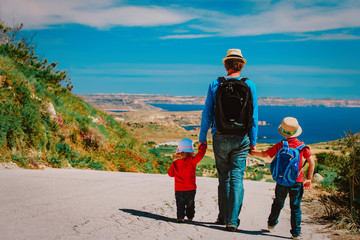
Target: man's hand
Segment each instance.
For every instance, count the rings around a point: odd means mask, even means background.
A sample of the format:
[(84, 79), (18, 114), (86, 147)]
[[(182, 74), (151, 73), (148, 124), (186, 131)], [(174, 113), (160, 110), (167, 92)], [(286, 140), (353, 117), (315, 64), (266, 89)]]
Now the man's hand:
[(304, 183), (304, 189), (308, 190), (311, 189), (311, 180), (306, 180)]
[(256, 145), (250, 145), (250, 150), (256, 150)]
[(198, 149), (203, 145), (205, 145), (207, 148), (207, 142), (201, 142), (203, 143), (199, 143), (198, 148)]

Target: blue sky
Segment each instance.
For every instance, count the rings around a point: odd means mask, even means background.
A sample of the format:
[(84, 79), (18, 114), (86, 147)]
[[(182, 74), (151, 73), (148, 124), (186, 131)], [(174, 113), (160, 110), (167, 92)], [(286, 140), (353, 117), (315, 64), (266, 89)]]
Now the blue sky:
[(23, 22), (25, 26), (24, 35), (34, 36), (33, 41), (38, 55), (52, 62), (59, 62), (58, 68), (68, 71), (74, 86), (73, 92), (77, 94), (96, 93), (142, 93), (205, 96), (210, 82), (218, 77), (226, 74), (221, 61), (229, 48), (240, 48), (248, 61), (242, 73), (257, 84), (259, 97), (282, 97), (287, 98), (298, 97), (314, 99), (323, 98), (360, 99), (360, 0), (276, 0), (226, 0), (222, 1), (188, 0), (161, 0), (157, 1), (137, 0), (132, 1), (100, 0), (0, 0), (0, 18), (10, 25)]

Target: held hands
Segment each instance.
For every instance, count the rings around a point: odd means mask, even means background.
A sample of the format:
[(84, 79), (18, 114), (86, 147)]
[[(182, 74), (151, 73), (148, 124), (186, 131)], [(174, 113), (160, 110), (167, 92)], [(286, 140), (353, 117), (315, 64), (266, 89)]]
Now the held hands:
[(207, 148), (207, 142), (201, 142), (203, 143), (199, 143), (198, 148), (200, 148), (200, 146), (205, 145)]
[(255, 155), (255, 151), (254, 150), (250, 150), (249, 155)]
[(311, 189), (311, 180), (306, 180), (304, 183), (304, 189), (309, 190)]
[(250, 145), (250, 149), (249, 153), (250, 155), (254, 155), (254, 151), (256, 151), (256, 146), (254, 145)]

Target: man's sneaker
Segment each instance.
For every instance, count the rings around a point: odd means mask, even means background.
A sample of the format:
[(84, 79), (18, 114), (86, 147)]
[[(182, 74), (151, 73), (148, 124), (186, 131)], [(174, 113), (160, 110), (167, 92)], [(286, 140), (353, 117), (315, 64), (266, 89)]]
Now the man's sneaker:
[(187, 221), (192, 222), (193, 220), (193, 218), (188, 218)]
[(269, 231), (273, 231), (275, 227), (276, 226), (269, 225), (269, 223), (267, 227)]
[(183, 219), (177, 219), (177, 221), (176, 219), (177, 223), (184, 223), (186, 221)]
[(237, 229), (237, 227), (233, 225), (226, 225), (225, 229), (226, 231), (235, 232)]
[(299, 236), (292, 236), (292, 239), (303, 239), (303, 235), (301, 232)]
[(215, 221), (215, 224), (221, 225), (225, 225), (225, 222), (218, 219)]

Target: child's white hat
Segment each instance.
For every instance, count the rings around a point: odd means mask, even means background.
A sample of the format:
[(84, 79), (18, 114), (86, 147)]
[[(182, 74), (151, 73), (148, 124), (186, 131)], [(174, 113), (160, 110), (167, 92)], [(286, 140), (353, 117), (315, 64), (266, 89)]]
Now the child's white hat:
[(176, 154), (182, 152), (190, 152), (190, 153), (194, 152), (193, 144), (192, 140), (188, 138), (183, 138), (185, 139), (181, 139), (178, 144), (178, 148), (177, 149)]
[(281, 124), (278, 128), (279, 133), (283, 136), (287, 138), (295, 137), (299, 136), (302, 132), (302, 129), (299, 124), (296, 118), (291, 117), (288, 117), (284, 118)]

